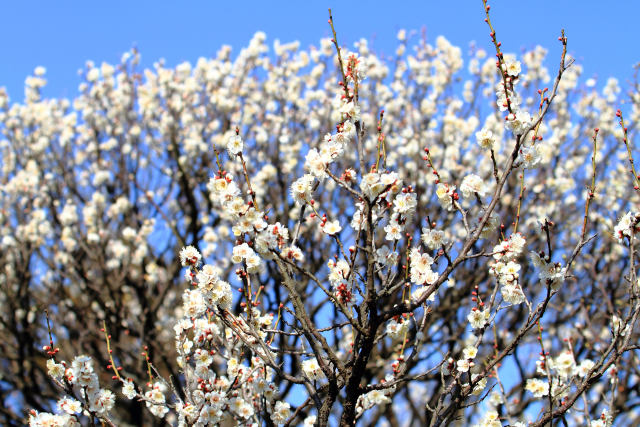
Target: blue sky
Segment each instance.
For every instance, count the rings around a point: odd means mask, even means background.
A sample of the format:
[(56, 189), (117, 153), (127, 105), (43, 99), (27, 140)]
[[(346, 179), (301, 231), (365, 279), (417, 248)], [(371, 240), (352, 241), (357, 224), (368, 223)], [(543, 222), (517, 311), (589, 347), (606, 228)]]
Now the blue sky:
[[(13, 101), (22, 101), (24, 79), (38, 65), (46, 66), (49, 84), (44, 93), (50, 97), (73, 97), (79, 82), (77, 71), (87, 60), (117, 62), (121, 54), (135, 45), (141, 50), (143, 67), (164, 56), (170, 66), (185, 60), (194, 62), (199, 56), (212, 56), (221, 44), (231, 44), (236, 50), (245, 45), (256, 30), (266, 31), (269, 43), (277, 38), (284, 42), (298, 39), (305, 47), (328, 35), (327, 8), (332, 7), (341, 43), (351, 45), (362, 36), (370, 39), (377, 52), (393, 53), (397, 29), (426, 29), (429, 40), (433, 41), (437, 35), (443, 35), (466, 51), (469, 41), (474, 40), (487, 49), (491, 48), (481, 0), (440, 1), (311, 1), (240, 1), (114, 1), (106, 2), (89, 1), (29, 2), (3, 2), (0, 8), (0, 86), (6, 86)], [(565, 27), (569, 41), (569, 49), (583, 66), (587, 77), (597, 76), (601, 84), (611, 75), (618, 77), (623, 85), (634, 76), (632, 66), (640, 60), (639, 50), (640, 31), (634, 21), (640, 14), (640, 2), (630, 1), (560, 0), (512, 1), (496, 0), (492, 3), (492, 14), (497, 33), (507, 52), (519, 52), (521, 48), (539, 44), (549, 49), (553, 75), (559, 50), (558, 36), (561, 28)]]

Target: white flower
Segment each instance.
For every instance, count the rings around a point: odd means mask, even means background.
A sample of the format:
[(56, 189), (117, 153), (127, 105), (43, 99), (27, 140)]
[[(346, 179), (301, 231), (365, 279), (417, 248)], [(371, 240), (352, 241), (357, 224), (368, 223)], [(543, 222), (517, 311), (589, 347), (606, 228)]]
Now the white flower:
[(530, 392), (536, 397), (541, 397), (546, 396), (549, 392), (549, 386), (547, 382), (539, 379), (528, 379), (526, 383), (525, 389)]
[(472, 328), (476, 329), (484, 327), (487, 323), (489, 319), (490, 314), (488, 309), (482, 310), (474, 309), (468, 314), (467, 318), (472, 327)]
[(460, 190), (465, 198), (470, 198), (475, 192), (481, 197), (485, 197), (487, 192), (487, 188), (483, 180), (478, 176), (474, 174), (466, 175), (461, 185), (460, 186)]
[(560, 376), (566, 378), (572, 375), (574, 368), (575, 364), (575, 360), (571, 352), (564, 352), (557, 357), (556, 357), (550, 365)]
[(421, 273), (425, 273), (431, 270), (431, 265), (433, 264), (434, 260), (429, 254), (425, 253), (421, 253), (419, 249), (414, 247), (410, 251), (410, 265), (412, 270), (415, 270)]
[(417, 205), (417, 199), (415, 193), (402, 193), (398, 194), (394, 200), (394, 211), (400, 214), (405, 214), (405, 215), (414, 211)]
[(488, 410), (483, 418), (480, 423), (475, 425), (477, 427), (501, 427), (502, 425), (499, 419), (499, 414), (494, 410)]
[(82, 410), (82, 406), (80, 402), (74, 399), (66, 397), (58, 401), (57, 405), (59, 412), (65, 412), (70, 415), (80, 413)]
[[(213, 194), (217, 195), (223, 201), (227, 203), (235, 199), (234, 198), (240, 194), (240, 190), (235, 182), (231, 174), (227, 174), (223, 177), (217, 176), (210, 179), (207, 185), (207, 189)], [(242, 205), (244, 205), (243, 199), (239, 199)]]
[(333, 220), (335, 221), (329, 221), (325, 223), (323, 228), (322, 228), (325, 233), (329, 235), (334, 235), (338, 233), (342, 230), (342, 228), (338, 220)]
[(520, 287), (516, 282), (515, 284), (510, 284), (504, 285), (500, 288), (503, 299), (510, 304), (516, 305), (520, 304), (525, 301), (525, 296)]
[(520, 135), (524, 133), (524, 132), (530, 124), (532, 119), (529, 113), (522, 110), (518, 110), (508, 115), (506, 121), (506, 127), (514, 133), (514, 135)]
[(202, 366), (207, 367), (213, 362), (213, 358), (209, 353), (209, 351), (199, 348), (195, 350), (194, 355), (194, 359), (196, 363), (197, 366)]
[(205, 264), (202, 268), (196, 275), (196, 280), (197, 278), (199, 288), (205, 291), (209, 291), (213, 289), (219, 280), (218, 271), (215, 266), (209, 264)]
[(521, 70), (521, 66), (520, 62), (515, 60), (510, 60), (512, 61), (507, 61), (504, 65), (504, 69), (505, 71), (509, 76), (516, 77), (520, 74)]
[[(423, 296), (429, 289), (427, 286), (421, 286), (416, 289), (416, 290), (412, 292), (411, 296), (411, 300), (415, 302), (420, 300)], [(432, 292), (427, 299), (429, 301), (435, 301), (435, 292)], [(436, 279), (437, 281), (437, 276)]]
[(386, 332), (390, 337), (395, 338), (399, 336), (407, 330), (409, 325), (408, 321), (401, 322), (401, 323), (397, 321), (392, 319), (387, 325)]
[(387, 186), (392, 184), (385, 184), (381, 179), (380, 174), (373, 172), (364, 175), (360, 184), (361, 189), (369, 199), (373, 199), (381, 193)]
[(80, 426), (80, 425), (75, 418), (68, 414), (64, 414), (56, 415), (44, 412), (39, 414), (36, 410), (32, 412), (29, 417), (29, 425), (33, 427), (71, 427)]
[(630, 237), (640, 231), (640, 212), (632, 212), (630, 211), (625, 214), (614, 228), (614, 236), (622, 243), (625, 237)]
[(401, 239), (403, 230), (402, 226), (392, 219), (387, 226), (384, 227), (384, 231), (386, 232), (386, 240), (392, 241)]
[(588, 373), (595, 365), (595, 363), (588, 359), (584, 359), (576, 369), (577, 374), (581, 377), (584, 378)]
[[(486, 238), (490, 237), (493, 232), (500, 226), (500, 218), (496, 214), (492, 212), (489, 217), (484, 226), (480, 235), (480, 238)], [(476, 224), (476, 228), (479, 224), (481, 218), (479, 218)]]
[(496, 150), (496, 141), (492, 131), (488, 129), (483, 129), (475, 133), (476, 139), (479, 146), (484, 149), (489, 150)]
[(252, 406), (242, 398), (238, 398), (231, 399), (231, 406), (236, 414), (243, 418), (248, 419), (254, 415), (254, 410)]
[(90, 408), (100, 413), (106, 413), (110, 411), (113, 407), (115, 403), (115, 395), (110, 390), (102, 389), (95, 393), (90, 402)]
[(462, 373), (463, 372), (468, 372), (471, 367), (475, 364), (467, 359), (461, 359), (457, 361), (457, 370)]
[(499, 405), (500, 404), (504, 403), (504, 400), (500, 392), (495, 391), (490, 394), (488, 402), (491, 406), (495, 407)]
[[(486, 376), (482, 378), (475, 384), (475, 385), (472, 391), (473, 396), (474, 395), (480, 395), (485, 388), (486, 388), (487, 382), (487, 377)], [(472, 374), (471, 377), (472, 381), (473, 381), (477, 378), (479, 374)]]
[(324, 374), (318, 363), (316, 357), (311, 359), (307, 359), (302, 362), (302, 369), (304, 373), (307, 377), (311, 379), (316, 380), (324, 378)]
[(422, 230), (422, 239), (425, 244), (428, 248), (432, 250), (438, 248), (447, 243), (444, 232), (440, 230), (430, 229), (423, 227)]
[(243, 141), (241, 137), (241, 136), (234, 134), (227, 140), (227, 149), (230, 155), (236, 155), (242, 152), (243, 148)]
[(362, 404), (365, 408), (369, 408), (375, 405), (379, 405), (388, 403), (391, 401), (387, 395), (383, 391), (379, 390), (373, 390), (361, 396)]
[(305, 169), (311, 174), (319, 178), (324, 178), (326, 175), (326, 162), (320, 154), (315, 148), (309, 150), (306, 156), (305, 163)]
[(63, 364), (55, 363), (54, 359), (47, 359), (46, 365), (48, 371), (48, 375), (56, 379), (61, 379), (65, 372), (65, 368)]
[(439, 202), (443, 208), (449, 210), (453, 210), (453, 201), (455, 196), (455, 192), (456, 186), (449, 186), (448, 184), (440, 183), (437, 186), (436, 193)]
[(311, 200), (311, 195), (312, 185), (315, 179), (313, 175), (309, 174), (305, 174), (300, 178), (295, 181), (291, 186), (291, 193), (293, 198), (297, 205), (303, 205)]
[(97, 388), (98, 384), (98, 378), (94, 371), (91, 357), (84, 355), (79, 355), (74, 358), (71, 369), (67, 371), (67, 377), (73, 378), (69, 381), (77, 385)]
[(600, 417), (594, 420), (591, 420), (591, 427), (611, 427), (613, 423), (613, 418), (607, 409), (604, 409)]
[(284, 424), (291, 415), (290, 405), (286, 402), (279, 401), (275, 403), (275, 407), (271, 415), (271, 418), (275, 424)]
[(282, 251), (285, 256), (289, 259), (295, 260), (301, 262), (303, 262), (305, 258), (303, 253), (301, 249), (296, 246), (289, 246)]
[(180, 259), (182, 266), (186, 267), (189, 266), (197, 267), (200, 263), (201, 259), (201, 255), (195, 247), (191, 246), (181, 248), (183, 249), (180, 252)]
[(476, 356), (478, 351), (476, 347), (472, 346), (466, 346), (463, 350), (463, 355), (465, 359), (474, 359)]
[(129, 399), (132, 399), (136, 396), (136, 392), (135, 387), (132, 381), (128, 380), (124, 382), (122, 390), (123, 395)]
[(348, 118), (355, 122), (360, 121), (360, 106), (351, 101), (344, 103), (340, 109), (340, 113), (347, 115)]
[(78, 217), (75, 204), (74, 206), (70, 201), (64, 207), (62, 211), (59, 216), (60, 222), (66, 226), (71, 225), (78, 221)]
[(258, 272), (260, 269), (261, 264), (262, 266), (262, 260), (255, 252), (251, 254), (246, 258), (247, 270), (247, 272), (252, 273)]
[(507, 262), (516, 258), (522, 251), (526, 242), (524, 238), (520, 233), (516, 233), (511, 235), (509, 239), (503, 241), (499, 244), (494, 247), (493, 250), (494, 254), (493, 255), (494, 259), (504, 262)]
[(185, 311), (185, 315), (189, 317), (197, 317), (201, 315), (205, 312), (206, 308), (205, 300), (201, 292), (197, 289), (186, 289), (183, 294), (183, 310)]
[(247, 259), (254, 254), (253, 250), (247, 243), (243, 243), (238, 245), (233, 248), (232, 255), (232, 262), (239, 263)]
[(521, 149), (520, 155), (522, 159), (522, 163), (524, 168), (531, 169), (535, 167), (539, 164), (541, 160), (541, 156), (538, 149), (538, 145), (534, 145), (529, 147), (525, 147)]

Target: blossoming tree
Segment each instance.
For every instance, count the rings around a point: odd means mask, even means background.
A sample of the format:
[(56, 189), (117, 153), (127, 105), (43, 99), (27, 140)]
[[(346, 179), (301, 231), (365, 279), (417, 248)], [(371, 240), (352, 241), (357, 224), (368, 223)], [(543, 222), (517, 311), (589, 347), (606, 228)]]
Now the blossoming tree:
[(547, 51), (539, 46), (518, 56), (505, 52), (483, 3), (490, 38), (484, 47), (472, 45), (468, 58), (441, 36), (432, 44), (423, 37), (400, 30), (395, 58), (386, 61), (372, 53), (363, 39), (351, 50), (340, 45), (331, 16), (332, 37), (305, 51), (296, 43), (267, 45), (261, 32), (234, 58), (226, 45), (212, 58), (168, 68), (161, 62), (140, 71), (138, 51), (128, 52), (117, 65), (87, 63), (77, 97), (71, 100), (44, 98), (45, 70), (39, 67), (26, 82), (24, 103), (12, 102), (0, 88), (1, 209), (0, 276), (0, 418), (5, 425), (165, 425), (424, 425), (475, 424), (483, 426), (520, 425), (608, 425), (638, 420), (638, 290), (636, 238), (640, 229), (639, 178), (633, 162), (635, 126), (626, 124), (618, 105), (624, 99), (631, 124), (640, 121), (640, 95), (635, 84), (622, 96), (616, 79), (609, 79), (601, 92), (580, 79), (581, 67), (567, 54), (567, 38), (561, 33), (559, 65), (552, 73), (544, 66)]

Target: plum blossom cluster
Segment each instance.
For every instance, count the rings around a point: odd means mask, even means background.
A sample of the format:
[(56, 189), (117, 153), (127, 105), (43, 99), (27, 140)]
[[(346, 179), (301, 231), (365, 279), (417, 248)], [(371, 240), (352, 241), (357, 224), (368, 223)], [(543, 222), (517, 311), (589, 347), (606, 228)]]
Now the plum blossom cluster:
[(584, 359), (578, 365), (571, 350), (566, 350), (554, 358), (548, 357), (546, 354), (541, 356), (536, 362), (537, 367), (536, 374), (542, 378), (531, 378), (527, 380), (525, 388), (527, 392), (531, 393), (535, 398), (542, 398), (551, 395), (551, 398), (559, 401), (568, 396), (573, 383), (581, 381), (589, 376), (595, 368), (596, 363), (589, 359)]
[(430, 285), (436, 282), (439, 276), (438, 273), (433, 271), (432, 266), (434, 262), (434, 259), (426, 253), (421, 253), (418, 248), (412, 248), (409, 255), (410, 260), (411, 282), (420, 285)]
[(514, 261), (523, 250), (525, 244), (525, 240), (519, 232), (511, 235), (509, 239), (503, 241), (498, 245), (494, 247), (494, 256), (495, 262), (490, 265), (490, 274), (496, 277), (497, 281), (501, 286), (500, 291), (505, 302), (516, 305), (524, 302), (526, 298), (518, 281), (521, 265)]
[[(566, 50), (566, 38), (560, 36), (561, 64), (557, 74), (547, 71), (544, 48), (536, 47), (516, 56), (504, 52), (484, 3), (495, 55), (479, 44), (470, 45), (468, 55), (441, 36), (432, 41), (416, 33), (400, 31), (394, 59), (378, 56), (365, 39), (343, 47), (330, 18), (332, 36), (305, 50), (297, 43), (268, 42), (260, 32), (238, 53), (223, 45), (213, 57), (169, 67), (162, 60), (143, 70), (138, 51), (127, 52), (118, 65), (86, 63), (76, 97), (68, 100), (46, 97), (46, 70), (38, 67), (25, 83), (25, 102), (15, 102), (0, 88), (0, 261), (0, 362), (9, 367), (2, 379), (13, 388), (0, 387), (0, 424), (22, 419), (34, 425), (79, 425), (91, 419), (107, 425), (165, 423), (178, 426), (379, 424), (448, 425), (459, 417), (481, 426), (548, 424), (562, 417), (571, 425), (627, 423), (634, 418), (621, 395), (632, 396), (639, 383), (636, 375), (639, 306), (637, 288), (638, 183), (633, 164), (635, 124), (640, 118), (640, 97), (611, 80), (586, 79)], [(31, 348), (49, 332), (71, 364)], [(624, 125), (616, 110), (623, 101), (632, 125)], [(539, 218), (553, 219), (555, 227), (538, 227)], [(103, 324), (110, 334), (99, 334), (91, 326)], [(49, 307), (51, 330), (41, 312)]]
[(78, 416), (85, 411), (95, 417), (109, 420), (111, 411), (115, 404), (115, 394), (111, 391), (100, 386), (97, 374), (94, 370), (92, 358), (85, 355), (81, 355), (74, 358), (70, 365), (62, 360), (58, 362), (53, 358), (47, 359), (47, 371), (49, 376), (64, 389), (68, 396), (60, 399), (57, 403), (57, 408), (60, 414), (56, 415), (44, 412), (30, 412), (29, 421), (30, 426), (43, 426), (57, 425), (70, 427), (80, 425)]

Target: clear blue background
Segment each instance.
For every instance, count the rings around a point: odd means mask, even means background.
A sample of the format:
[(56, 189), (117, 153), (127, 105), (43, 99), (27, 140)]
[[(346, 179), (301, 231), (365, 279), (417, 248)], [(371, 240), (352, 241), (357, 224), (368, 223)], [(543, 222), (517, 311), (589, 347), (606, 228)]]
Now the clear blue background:
[[(6, 86), (13, 102), (22, 100), (24, 79), (38, 65), (46, 66), (49, 84), (44, 93), (50, 97), (74, 97), (79, 81), (77, 71), (87, 61), (117, 63), (122, 53), (136, 45), (141, 51), (143, 66), (148, 67), (162, 56), (170, 66), (185, 60), (193, 62), (200, 56), (212, 56), (221, 44), (232, 44), (235, 52), (247, 43), (256, 30), (266, 31), (269, 45), (277, 38), (284, 42), (298, 40), (306, 47), (329, 35), (327, 8), (332, 6), (340, 43), (350, 46), (361, 37), (368, 38), (377, 52), (392, 54), (396, 43), (395, 36), (399, 28), (419, 30), (424, 27), (431, 42), (438, 35), (443, 35), (466, 52), (469, 41), (475, 40), (489, 51), (491, 47), (481, 0), (447, 1), (310, 1), (235, 1), (56, 1), (5, 1), (0, 7), (0, 86)], [(562, 27), (566, 29), (570, 51), (584, 67), (586, 77), (598, 76), (599, 86), (610, 76), (618, 76), (622, 85), (633, 78), (633, 65), (640, 60), (640, 32), (637, 21), (640, 16), (640, 1), (559, 0), (513, 1), (496, 0), (491, 2), (493, 23), (506, 52), (518, 52), (523, 48), (540, 44), (550, 50), (550, 73), (554, 75), (559, 49), (557, 38)]]

